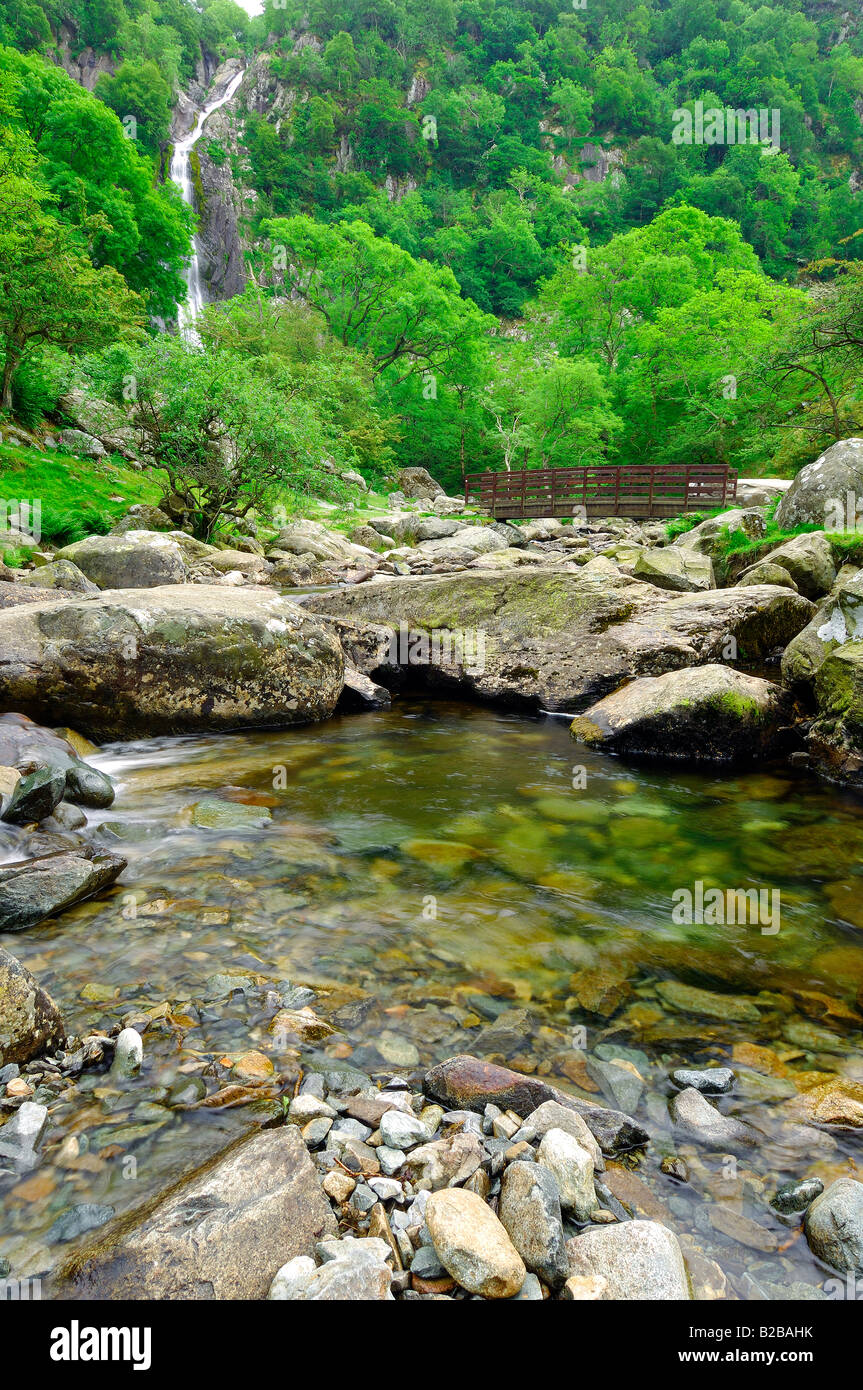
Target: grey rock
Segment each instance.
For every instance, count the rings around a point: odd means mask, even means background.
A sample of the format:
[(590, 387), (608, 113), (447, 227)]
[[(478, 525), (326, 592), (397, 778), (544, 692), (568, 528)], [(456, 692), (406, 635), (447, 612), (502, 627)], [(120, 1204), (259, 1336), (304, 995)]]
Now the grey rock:
[(557, 1185), (561, 1209), (572, 1213), (576, 1221), (587, 1222), (598, 1204), (594, 1184), (594, 1168), (592, 1155), (572, 1134), (558, 1128), (552, 1128), (544, 1134), (537, 1151), (537, 1161), (551, 1172)]
[(676, 1128), (690, 1138), (709, 1149), (730, 1152), (745, 1152), (758, 1144), (758, 1135), (752, 1127), (744, 1122), (722, 1115), (696, 1088), (688, 1087), (670, 1100), (669, 1109)]
[(778, 525), (786, 530), (805, 524), (812, 524), (836, 530), (836, 511), (844, 515), (848, 492), (858, 498), (863, 497), (863, 439), (850, 438), (834, 444), (799, 472), (779, 504), (775, 518)]
[(0, 611), (0, 700), (8, 707), (23, 707), (49, 725), (73, 721), (86, 736), (101, 739), (174, 734), (206, 727), (211, 732), (232, 728), (286, 727), (327, 717), (333, 713), (342, 688), (344, 656), (333, 630), (290, 601), (265, 588), (240, 590), (201, 584), (102, 592), (99, 596), (36, 603)]
[(95, 585), (101, 590), (153, 588), (164, 585), (183, 584), (187, 578), (187, 568), (183, 553), (177, 541), (164, 533), (136, 529), (119, 536), (91, 536), (67, 546), (57, 552), (56, 559), (70, 561)]
[(837, 1271), (863, 1275), (863, 1183), (850, 1178), (841, 1178), (836, 1181), (811, 1203), (804, 1218), (804, 1229), (807, 1241), (814, 1254), (826, 1264)]
[(704, 1094), (709, 1095), (725, 1094), (731, 1090), (734, 1083), (734, 1072), (729, 1068), (718, 1067), (699, 1070), (680, 1068), (671, 1073), (671, 1079), (675, 1085), (683, 1089), (691, 1087)]
[(389, 1110), (382, 1116), (379, 1128), (385, 1146), (392, 1149), (407, 1151), (429, 1139), (428, 1127), (416, 1116), (406, 1114), (399, 1110)]
[(50, 854), (0, 871), (0, 931), (15, 932), (27, 929), (50, 917), (56, 916), (67, 908), (90, 897), (112, 883), (126, 867), (127, 860), (118, 855), (86, 848), (78, 852)]
[(636, 1220), (613, 1225), (593, 1227), (570, 1240), (567, 1245), (571, 1276), (602, 1276), (608, 1283), (607, 1297), (615, 1300), (664, 1301), (688, 1300), (692, 1297), (683, 1256), (677, 1237), (659, 1222)]
[(528, 1163), (517, 1161), (508, 1165), (503, 1174), (499, 1203), (498, 1216), (528, 1270), (535, 1274), (554, 1290), (562, 1285), (570, 1273), (562, 1222), (558, 1186), (553, 1174), (540, 1163)]
[(71, 1206), (56, 1219), (46, 1234), (46, 1240), (50, 1243), (65, 1243), (76, 1239), (80, 1236), (105, 1224), (114, 1216), (116, 1210), (112, 1206), (88, 1203)]
[(23, 1172), (37, 1166), (39, 1160), (37, 1149), (48, 1123), (48, 1109), (42, 1104), (25, 1100), (0, 1130), (0, 1167), (4, 1159), (10, 1161), (17, 1170)]

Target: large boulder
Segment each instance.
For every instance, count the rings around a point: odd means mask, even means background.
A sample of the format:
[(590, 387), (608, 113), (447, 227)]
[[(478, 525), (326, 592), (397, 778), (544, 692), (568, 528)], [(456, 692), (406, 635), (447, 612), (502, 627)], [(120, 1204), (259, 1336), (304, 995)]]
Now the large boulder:
[(439, 496), (445, 495), (445, 490), (430, 474), (424, 467), (409, 467), (399, 470), (398, 481), (399, 488), (407, 498), (427, 499), (432, 500)]
[(303, 519), (291, 523), (280, 531), (273, 548), (279, 552), (300, 555), (312, 555), (318, 560), (343, 562), (358, 559), (367, 559), (375, 553), (365, 547), (354, 543), (341, 534), (327, 528), (320, 523), (311, 520)]
[(730, 659), (759, 660), (778, 647), (784, 647), (809, 621), (815, 609), (808, 600), (786, 589), (762, 586), (687, 594), (668, 593), (625, 576), (606, 562), (594, 562), (575, 572), (524, 569), (395, 580), (336, 593), (309, 595), (304, 608), (365, 627), (374, 625), (398, 632), (400, 623), (427, 636), (434, 659), (420, 666), (411, 657), (411, 644), (391, 643), (391, 659), (405, 664), (375, 668), (354, 662), (383, 685), (409, 677), (412, 683), (524, 707), (578, 712), (632, 678)]
[(848, 493), (857, 499), (863, 498), (863, 438), (850, 438), (833, 445), (799, 472), (779, 504), (775, 518), (778, 525), (786, 531), (801, 525), (812, 524), (832, 530), (845, 528), (836, 522), (845, 515)]
[(298, 1128), (290, 1125), (262, 1131), (233, 1145), (173, 1186), (165, 1196), (103, 1228), (84, 1250), (77, 1252), (60, 1273), (56, 1293), (61, 1298), (159, 1300), (246, 1300), (266, 1298), (276, 1272), (293, 1257), (313, 1257), (317, 1241), (335, 1234), (335, 1220)]
[(715, 588), (715, 583), (712, 560), (709, 555), (683, 548), (666, 547), (645, 549), (639, 552), (634, 565), (634, 573), (636, 577), (663, 589), (681, 592), (694, 592)]
[(713, 664), (653, 677), (641, 677), (599, 701), (571, 724), (572, 736), (591, 746), (620, 753), (720, 763), (768, 756), (776, 750), (792, 710), (788, 691), (775, 683), (745, 674), (723, 665)]
[(63, 799), (79, 804), (99, 808), (110, 806), (114, 798), (113, 784), (107, 774), (91, 766), (81, 758), (72, 742), (57, 731), (42, 727), (18, 712), (0, 715), (0, 765), (15, 768), (24, 775), (43, 768), (62, 773), (65, 780)]
[(838, 647), (823, 661), (815, 675), (815, 693), (819, 713), (809, 732), (809, 750), (819, 770), (827, 777), (863, 788), (863, 641), (854, 641)]
[(736, 500), (742, 508), (752, 508), (765, 506), (783, 497), (792, 484), (792, 479), (764, 478), (737, 478)]
[(50, 1048), (58, 1046), (63, 1042), (65, 1032), (62, 1017), (56, 1003), (16, 958), (0, 947), (0, 1067), (13, 1063), (23, 1065)]
[(768, 554), (769, 561), (784, 568), (794, 580), (800, 593), (811, 599), (816, 599), (829, 594), (836, 580), (836, 570), (831, 547), (823, 532), (809, 532), (792, 538)]
[(187, 577), (186, 563), (179, 545), (171, 536), (158, 532), (135, 530), (122, 535), (92, 536), (67, 546), (57, 552), (56, 560), (69, 560), (99, 589), (139, 589), (184, 583)]
[(591, 1228), (567, 1242), (570, 1274), (577, 1277), (600, 1275), (607, 1281), (608, 1290), (604, 1297), (614, 1300), (678, 1301), (691, 1299), (692, 1295), (682, 1252), (676, 1234), (657, 1221), (634, 1220)]
[(791, 685), (810, 685), (828, 656), (839, 647), (847, 643), (863, 641), (863, 572), (859, 572), (845, 584), (838, 585), (833, 595), (823, 604), (810, 622), (788, 645), (782, 659), (782, 676)]
[(330, 627), (272, 591), (198, 585), (104, 592), (98, 596), (15, 608), (0, 613), (0, 708), (24, 709), (45, 723), (73, 725), (97, 740), (242, 727), (277, 728), (324, 719), (333, 713), (342, 688), (344, 660), (340, 642)]
[(16, 932), (28, 929), (47, 919), (55, 917), (70, 907), (93, 896), (114, 881), (126, 866), (126, 860), (120, 856), (86, 847), (80, 851), (54, 853), (0, 869), (0, 932)]
[(486, 554), (508, 548), (508, 542), (493, 527), (466, 526), (445, 537), (421, 542), (417, 549), (424, 555), (436, 559), (459, 558), (463, 552), (468, 552), (472, 555)]

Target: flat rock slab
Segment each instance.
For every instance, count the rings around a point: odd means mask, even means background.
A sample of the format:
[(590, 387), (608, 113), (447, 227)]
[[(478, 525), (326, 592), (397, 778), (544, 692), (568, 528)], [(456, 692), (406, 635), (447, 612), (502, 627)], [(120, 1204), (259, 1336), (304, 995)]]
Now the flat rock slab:
[(757, 660), (789, 642), (811, 619), (815, 607), (805, 598), (783, 587), (763, 585), (685, 594), (671, 593), (627, 577), (606, 562), (601, 572), (589, 565), (579, 572), (520, 570), (394, 580), (335, 593), (310, 595), (303, 603), (307, 610), (363, 626), (387, 627), (398, 634), (402, 622), (414, 633), (463, 634), (461, 643), (439, 640), (436, 655), (424, 662), (410, 658), (411, 643), (390, 643), (390, 655), (377, 666), (356, 662), (365, 673), (385, 684), (404, 679), (431, 688), (523, 707), (578, 711), (634, 678), (724, 660), (732, 638), (740, 661)]
[(126, 867), (127, 860), (119, 855), (86, 848), (80, 851), (48, 855), (0, 870), (0, 931), (13, 932), (25, 930), (92, 896), (112, 883)]
[(316, 1171), (296, 1125), (260, 1131), (252, 1138), (241, 1140), (177, 1183), (167, 1194), (107, 1226), (90, 1246), (78, 1253), (60, 1273), (57, 1296), (74, 1299), (198, 1300), (265, 1299), (277, 1270), (296, 1256), (313, 1257), (316, 1241), (335, 1234), (336, 1223)]
[(121, 590), (28, 606), (0, 613), (0, 708), (19, 709), (48, 724), (69, 724), (97, 740), (235, 728), (285, 727), (326, 718), (333, 712), (343, 687), (344, 656), (334, 631), (271, 589), (240, 590), (208, 585), (175, 585), (137, 590)]

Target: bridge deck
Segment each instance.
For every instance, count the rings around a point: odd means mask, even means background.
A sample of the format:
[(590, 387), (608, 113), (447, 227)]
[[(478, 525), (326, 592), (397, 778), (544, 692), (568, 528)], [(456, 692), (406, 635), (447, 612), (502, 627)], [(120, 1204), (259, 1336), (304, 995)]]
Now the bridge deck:
[(486, 508), (495, 519), (508, 519), (623, 516), (637, 519), (671, 517), (687, 511), (710, 510), (733, 504), (736, 498), (737, 472), (721, 465), (662, 466), (634, 465), (593, 465), (567, 468), (476, 473), (465, 477), (465, 501)]

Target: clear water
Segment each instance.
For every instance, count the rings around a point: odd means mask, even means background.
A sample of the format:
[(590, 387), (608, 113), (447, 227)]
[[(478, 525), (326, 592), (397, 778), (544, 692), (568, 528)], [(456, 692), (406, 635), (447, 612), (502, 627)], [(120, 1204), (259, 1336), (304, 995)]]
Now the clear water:
[[(458, 1051), (494, 1056), (588, 1095), (582, 1052), (605, 1046), (633, 1061), (648, 1085), (637, 1114), (654, 1139), (628, 1182), (643, 1210), (664, 1220), (718, 1264), (727, 1277), (726, 1296), (751, 1296), (751, 1283), (825, 1282), (803, 1240), (772, 1217), (767, 1202), (781, 1180), (854, 1174), (861, 1130), (800, 1135), (792, 1111), (811, 1084), (837, 1074), (863, 1081), (863, 1036), (855, 997), (863, 985), (862, 804), (782, 770), (717, 776), (628, 765), (573, 746), (565, 721), (526, 719), (474, 707), (415, 701), (384, 711), (282, 733), (157, 740), (107, 748), (100, 762), (119, 782), (116, 806), (92, 816), (131, 862), (111, 893), (65, 914), (55, 925), (16, 936), (7, 943), (55, 995), (74, 1031), (95, 1032), (131, 1014), (150, 1013), (144, 1073), (134, 1082), (113, 1083), (105, 1071), (84, 1073), (79, 1085), (53, 1102), (45, 1163), (2, 1196), (0, 1251), (20, 1274), (42, 1269), (73, 1247), (52, 1245), (45, 1235), (60, 1212), (75, 1203), (94, 1202), (125, 1210), (244, 1128), (280, 1112), (282, 1089), (292, 1088), (297, 1066), (267, 1031), (286, 981), (316, 990), (316, 1007), (339, 1031), (312, 1049), (317, 1060), (374, 1073), (413, 1072)], [(756, 1124), (764, 1140), (755, 1154), (734, 1164), (675, 1140), (667, 1124), (668, 1071), (676, 1066), (733, 1059), (739, 1086), (720, 1108)], [(782, 913), (778, 934), (744, 926), (679, 925), (672, 920), (673, 893), (700, 880), (708, 886), (779, 888)], [(257, 807), (272, 820), (250, 829), (200, 829), (191, 823), (193, 803), (213, 797)], [(252, 1048), (270, 1057), (277, 1071), (229, 1105), (188, 1109), (189, 1102), (239, 1083), (231, 1063)], [(661, 992), (668, 979), (726, 996), (710, 1018), (671, 1007)], [(621, 990), (604, 1017), (578, 1004), (598, 972)], [(259, 982), (250, 993), (206, 999), (211, 975), (239, 971)], [(681, 1185), (659, 1170), (665, 1154), (690, 1154), (690, 1183)]]

